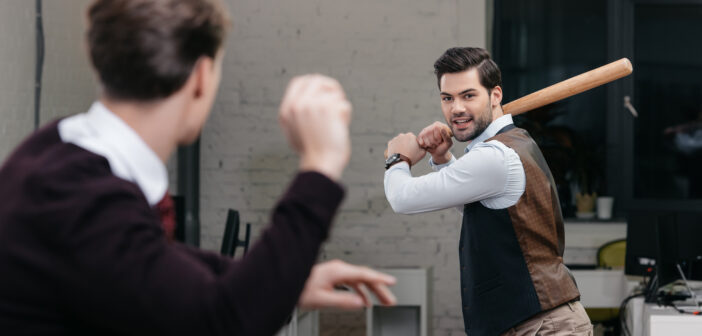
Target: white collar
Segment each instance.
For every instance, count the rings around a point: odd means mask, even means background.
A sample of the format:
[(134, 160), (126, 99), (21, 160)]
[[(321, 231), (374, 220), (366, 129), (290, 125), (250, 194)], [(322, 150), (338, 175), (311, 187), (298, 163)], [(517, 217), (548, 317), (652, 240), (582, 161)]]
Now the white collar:
[(67, 118), (59, 122), (58, 127), (59, 135), (63, 142), (74, 144), (84, 149), (106, 158), (114, 175), (138, 185), (148, 202), (152, 206), (159, 202), (166, 193), (168, 185), (167, 169), (164, 164), (152, 149), (145, 143), (141, 137), (120, 118), (107, 109), (101, 102), (94, 102), (88, 112)]
[(495, 136), (501, 129), (508, 125), (513, 124), (513, 122), (511, 114), (505, 114), (495, 120), (477, 137), (468, 144), (465, 150), (466, 153), (479, 143), (484, 142), (485, 140)]

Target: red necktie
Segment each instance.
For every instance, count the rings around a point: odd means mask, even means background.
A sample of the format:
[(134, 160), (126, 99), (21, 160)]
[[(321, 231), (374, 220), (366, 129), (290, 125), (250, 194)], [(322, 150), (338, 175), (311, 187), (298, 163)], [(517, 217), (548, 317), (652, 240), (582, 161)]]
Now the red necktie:
[(175, 218), (175, 212), (174, 201), (167, 191), (162, 200), (156, 204), (155, 208), (159, 215), (166, 237), (168, 241), (173, 241), (175, 232), (176, 225)]

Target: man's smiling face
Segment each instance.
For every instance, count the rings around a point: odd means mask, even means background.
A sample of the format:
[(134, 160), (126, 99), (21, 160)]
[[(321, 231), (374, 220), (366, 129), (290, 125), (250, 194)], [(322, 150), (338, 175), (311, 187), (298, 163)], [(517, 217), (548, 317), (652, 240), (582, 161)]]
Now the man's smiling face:
[(447, 123), (451, 129), (456, 140), (463, 142), (472, 140), (482, 133), (493, 120), (492, 113), (491, 94), (488, 89), (481, 85), (478, 72), (475, 67), (465, 71), (456, 73), (446, 73), (440, 78), (441, 100), (441, 105), (442, 111)]

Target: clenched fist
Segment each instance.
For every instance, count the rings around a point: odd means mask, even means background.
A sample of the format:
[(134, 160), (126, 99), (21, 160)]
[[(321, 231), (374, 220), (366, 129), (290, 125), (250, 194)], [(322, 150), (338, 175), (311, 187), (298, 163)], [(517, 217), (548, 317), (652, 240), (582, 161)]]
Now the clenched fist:
[(424, 128), (417, 137), (417, 139), (419, 146), (427, 150), (432, 156), (433, 162), (437, 164), (442, 164), (451, 160), (451, 154), (449, 150), (452, 146), (451, 132), (449, 127), (445, 124), (440, 122), (434, 122), (434, 123)]
[(417, 137), (412, 133), (402, 133), (398, 135), (392, 139), (388, 142), (388, 146), (386, 151), (387, 155), (391, 155), (395, 153), (399, 153), (406, 156), (410, 159), (412, 166), (422, 159), (423, 159), (426, 154), (426, 150), (420, 147), (417, 141)]
[(349, 134), (349, 127), (352, 109), (340, 84), (334, 79), (316, 74), (297, 77), (292, 79), (288, 86), (280, 107), (279, 122), (291, 146), (300, 156), (300, 169), (304, 171), (318, 171), (334, 180), (338, 180), (349, 160), (351, 152)]

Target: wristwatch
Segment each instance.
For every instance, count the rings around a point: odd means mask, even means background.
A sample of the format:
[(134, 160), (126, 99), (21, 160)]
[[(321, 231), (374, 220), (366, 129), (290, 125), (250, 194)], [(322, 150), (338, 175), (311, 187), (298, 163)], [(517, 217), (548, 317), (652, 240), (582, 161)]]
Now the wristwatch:
[(403, 161), (407, 162), (410, 167), (411, 167), (411, 163), (410, 159), (406, 156), (399, 153), (394, 153), (387, 158), (385, 162), (385, 167), (386, 171), (388, 169), (395, 164)]

